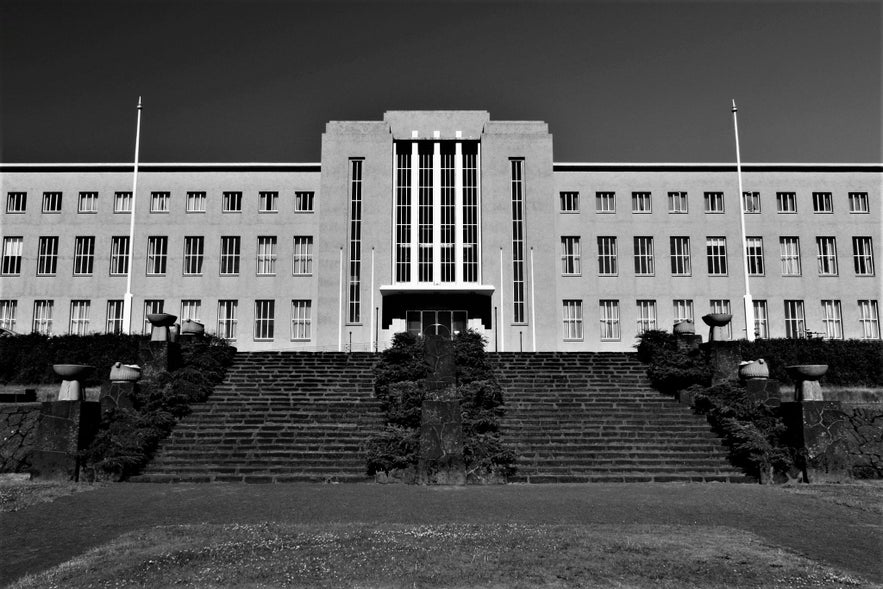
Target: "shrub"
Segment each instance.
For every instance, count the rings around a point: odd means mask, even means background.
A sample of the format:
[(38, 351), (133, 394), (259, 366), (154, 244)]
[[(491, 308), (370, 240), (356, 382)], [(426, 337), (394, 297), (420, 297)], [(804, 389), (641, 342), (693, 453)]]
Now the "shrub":
[(785, 367), (794, 364), (827, 364), (829, 368), (827, 373), (822, 379), (823, 383), (840, 386), (869, 387), (883, 387), (883, 342), (876, 340), (779, 339), (759, 339), (752, 342), (743, 340), (738, 343), (742, 359), (751, 359), (764, 358), (770, 367), (770, 377), (787, 384), (792, 383)]
[(661, 330), (651, 330), (643, 333), (639, 338), (637, 353), (639, 360), (648, 364), (647, 373), (653, 385), (657, 390), (671, 395), (694, 384), (710, 384), (710, 372), (707, 368), (705, 354), (700, 350), (688, 350), (679, 343), (679, 337)]

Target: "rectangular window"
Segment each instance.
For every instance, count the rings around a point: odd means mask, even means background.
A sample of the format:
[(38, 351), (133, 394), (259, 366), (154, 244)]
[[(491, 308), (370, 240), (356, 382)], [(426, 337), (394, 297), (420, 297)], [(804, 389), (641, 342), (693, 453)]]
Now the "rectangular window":
[(57, 270), (59, 237), (55, 236), (39, 237), (38, 250), (37, 276), (55, 275)]
[[(710, 303), (711, 313), (732, 314), (730, 301), (726, 299), (711, 299)], [(728, 340), (732, 338), (732, 321), (730, 321), (725, 328)]]
[(621, 340), (620, 327), (619, 300), (600, 300), (599, 305), (600, 329), (600, 337), (601, 341), (617, 341)]
[(582, 300), (563, 300), (563, 332), (565, 341), (576, 341), (583, 340), (583, 323)]
[(7, 197), (6, 212), (18, 214), (26, 212), (27, 194), (26, 192), (8, 192)]
[(73, 274), (76, 276), (87, 276), (93, 274), (95, 245), (95, 236), (79, 236), (75, 238), (75, 245)]
[(19, 275), (21, 271), (23, 247), (23, 237), (4, 237), (3, 241), (2, 262), (2, 275), (7, 276)]
[(278, 192), (274, 191), (261, 191), (259, 194), (259, 212), (264, 213), (273, 213), (278, 212)]
[(580, 238), (577, 236), (566, 236), (561, 238), (562, 252), (562, 273), (565, 275), (581, 275), (580, 258)]
[(673, 276), (687, 276), (691, 275), (691, 267), (690, 238), (685, 236), (672, 236), (670, 239), (670, 252), (671, 272)]
[(749, 274), (755, 276), (762, 276), (765, 272), (764, 259), (763, 242), (762, 237), (746, 237), (746, 255)]
[(618, 274), (617, 257), (617, 238), (614, 236), (597, 237), (598, 249), (598, 269), (599, 275), (606, 276), (614, 276)]
[(814, 213), (833, 213), (832, 194), (829, 192), (812, 192), (813, 200), (813, 207)]
[(62, 209), (62, 192), (43, 192), (42, 211), (44, 213), (60, 213)]
[(704, 213), (721, 214), (725, 212), (724, 207), (724, 194), (721, 192), (704, 192)]
[(761, 213), (760, 192), (743, 192), (743, 212), (747, 214), (757, 214)]
[(4, 329), (15, 332), (15, 326), (17, 306), (17, 300), (0, 300), (0, 329)]
[(35, 300), (34, 304), (32, 328), (32, 332), (50, 336), (52, 332), (53, 314), (54, 302), (51, 300)]
[(871, 276), (875, 275), (874, 266), (872, 242), (872, 237), (852, 237), (853, 255), (855, 274), (861, 276)]
[(201, 275), (203, 272), (204, 248), (204, 236), (185, 236), (184, 241), (184, 268), (183, 275)]
[(875, 300), (858, 300), (859, 314), (859, 319), (862, 335), (862, 339), (880, 339), (881, 335), (879, 321), (878, 302)]
[(726, 237), (706, 237), (707, 268), (708, 274), (712, 276), (722, 276), (726, 275), (728, 270), (727, 265)]
[(311, 340), (311, 300), (292, 300), (291, 323), (291, 340)]
[(207, 199), (206, 192), (200, 191), (194, 191), (186, 193), (186, 213), (202, 213), (206, 212), (206, 207)]
[(818, 271), (820, 276), (836, 276), (838, 273), (838, 269), (836, 247), (836, 241), (835, 237), (816, 237), (817, 249), (817, 253)]
[(111, 240), (110, 265), (109, 272), (110, 275), (126, 275), (128, 271), (129, 251), (129, 236), (113, 236)]
[(201, 301), (197, 299), (185, 299), (181, 301), (181, 312), (179, 317), (180, 321), (186, 321), (188, 320), (202, 323), (201, 316)]
[(478, 247), (479, 225), (478, 160), (478, 143), (474, 142), (464, 143), (463, 156), (463, 278), (464, 282), (474, 283), (479, 281), (479, 262)]
[(312, 274), (313, 248), (313, 240), (312, 236), (294, 236), (293, 241), (293, 275), (300, 275), (304, 276)]
[(596, 213), (615, 213), (616, 207), (615, 192), (596, 192)]
[(221, 236), (221, 243), (220, 268), (220, 275), (235, 275), (239, 274), (240, 268), (240, 236)]
[(674, 323), (677, 323), (681, 321), (694, 321), (694, 313), (693, 300), (689, 299), (675, 299), (673, 302), (673, 315)]
[(565, 213), (579, 213), (579, 192), (560, 192), (560, 212)]
[(632, 213), (647, 214), (652, 212), (651, 192), (632, 192)]
[(512, 238), (513, 290), (513, 323), (525, 323), (525, 269), (524, 246), (524, 159), (510, 159), (511, 183)]
[(395, 268), (396, 282), (411, 282), (411, 204), (412, 200), (411, 177), (412, 147), (416, 148), (416, 144), (396, 142), (396, 182), (395, 191), (396, 195), (395, 212)]
[(657, 328), (656, 300), (636, 300), (637, 314), (637, 329), (636, 334), (640, 335), (647, 331), (658, 329)]
[(841, 304), (840, 300), (822, 300), (823, 321), (824, 337), (831, 339), (843, 339)]
[(312, 213), (314, 210), (314, 192), (310, 191), (297, 191), (295, 194), (295, 205), (294, 209), (296, 213)]
[(72, 300), (70, 306), (70, 313), (69, 334), (74, 335), (86, 335), (89, 331), (89, 321), (91, 303), (87, 300)]
[(142, 330), (142, 335), (149, 335), (152, 331), (152, 325), (148, 319), (148, 315), (153, 314), (164, 313), (164, 300), (144, 300), (144, 310)]
[(80, 192), (78, 200), (78, 213), (97, 213), (98, 192)]
[[(349, 163), (350, 180), (349, 193), (349, 220), (348, 279), (347, 296), (348, 310), (347, 319), (349, 324), (361, 323), (361, 250), (362, 240), (361, 236), (362, 224), (362, 177), (363, 159), (350, 158)], [(433, 243), (430, 238), (429, 243)]]
[(805, 337), (806, 331), (804, 308), (804, 302), (801, 300), (784, 300), (785, 327), (785, 337), (788, 338), (796, 339)]
[(150, 213), (168, 213), (170, 210), (170, 192), (151, 192)]
[(688, 199), (687, 192), (683, 191), (668, 192), (668, 212), (671, 214), (684, 214), (688, 213)]
[(796, 200), (796, 193), (790, 192), (777, 192), (776, 196), (777, 200), (777, 213), (797, 213)]
[(242, 192), (232, 191), (222, 192), (222, 212), (227, 213), (237, 213), (242, 211)]
[(124, 300), (108, 300), (106, 314), (106, 333), (110, 333), (115, 334), (122, 333), (124, 319), (123, 315), (124, 311)]
[(780, 237), (780, 257), (783, 276), (797, 276), (801, 275), (800, 249), (798, 237)]
[(276, 275), (276, 250), (277, 240), (275, 236), (259, 236), (257, 243), (257, 256), (256, 271), (257, 275)]
[(238, 300), (219, 300), (218, 307), (218, 325), (217, 334), (219, 338), (230, 340), (235, 340), (237, 337), (237, 330), (238, 320), (237, 316), (238, 304)]
[(869, 209), (868, 192), (849, 192), (848, 194), (850, 210), (850, 213), (854, 213), (865, 214), (869, 213)]
[(754, 321), (755, 337), (766, 339), (770, 337), (769, 332), (769, 323), (768, 306), (766, 300), (753, 300)]
[(652, 276), (655, 272), (653, 237), (638, 236), (633, 238), (634, 250), (634, 262), (635, 274), (639, 276)]
[(417, 277), (419, 282), (433, 282), (433, 266), (434, 218), (433, 185), (433, 156), (432, 145), (422, 141), (418, 146), (418, 191), (417, 195), (418, 203), (417, 211), (418, 217), (417, 223), (418, 245)]
[(114, 213), (131, 213), (133, 197), (131, 192), (115, 192), (114, 197)]
[(167, 266), (168, 237), (164, 236), (148, 236), (147, 260), (146, 275), (165, 275)]
[(445, 283), (454, 282), (456, 278), (455, 247), (456, 222), (455, 217), (456, 206), (455, 199), (455, 146), (450, 143), (446, 142), (440, 145), (440, 205), (439, 234), (440, 280)]
[(274, 339), (274, 318), (275, 300), (255, 300), (254, 327), (254, 340), (258, 341), (262, 340), (266, 341)]

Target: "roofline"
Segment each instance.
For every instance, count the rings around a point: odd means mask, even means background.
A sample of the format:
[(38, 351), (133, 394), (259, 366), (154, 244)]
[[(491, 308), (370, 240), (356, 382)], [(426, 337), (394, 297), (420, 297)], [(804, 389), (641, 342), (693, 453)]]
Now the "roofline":
[[(139, 172), (212, 172), (235, 171), (262, 172), (321, 172), (321, 164), (317, 162), (303, 163), (270, 163), (266, 162), (232, 163), (139, 163)], [(132, 172), (134, 167), (132, 163), (0, 163), (0, 172)]]
[[(553, 171), (566, 172), (616, 172), (623, 171), (646, 172), (682, 172), (686, 171), (707, 172), (736, 172), (736, 163), (602, 163), (580, 162), (554, 162)], [(883, 172), (883, 163), (742, 163), (742, 170), (746, 172), (806, 172), (810, 171), (827, 172), (869, 172), (878, 173)]]

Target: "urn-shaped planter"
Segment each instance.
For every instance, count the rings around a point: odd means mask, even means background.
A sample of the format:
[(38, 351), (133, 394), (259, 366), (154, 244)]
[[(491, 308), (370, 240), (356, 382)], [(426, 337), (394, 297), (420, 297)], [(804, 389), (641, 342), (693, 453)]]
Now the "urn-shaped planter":
[(180, 335), (200, 335), (204, 334), (204, 324), (193, 320), (188, 319), (182, 322), (180, 328)]
[(83, 393), (83, 387), (80, 381), (86, 377), (95, 367), (90, 365), (70, 364), (54, 364), (53, 369), (55, 373), (63, 378), (59, 391), (58, 401), (76, 401), (81, 400)]
[(169, 328), (174, 324), (177, 318), (175, 315), (164, 313), (158, 313), (154, 314), (148, 314), (147, 317), (148, 321), (152, 324), (151, 341), (165, 342), (170, 341), (170, 332)]
[(140, 379), (141, 375), (141, 368), (137, 365), (125, 365), (117, 361), (111, 368), (110, 373), (110, 380), (113, 382), (134, 382)]
[(710, 328), (709, 337), (709, 342), (716, 341), (722, 341), (726, 339), (725, 333), (722, 329), (732, 320), (732, 315), (727, 313), (711, 313), (703, 316), (702, 319)]
[(819, 401), (824, 400), (820, 383), (818, 381), (828, 371), (828, 365), (822, 364), (807, 364), (803, 365), (790, 365), (785, 368), (795, 384), (795, 401), (799, 402), (804, 401)]
[(695, 334), (695, 326), (692, 320), (683, 320), (675, 323), (673, 327), (673, 333), (679, 335), (691, 335)]
[(740, 379), (744, 380), (769, 379), (769, 368), (764, 359), (759, 359), (755, 361), (747, 361), (740, 364), (739, 373)]

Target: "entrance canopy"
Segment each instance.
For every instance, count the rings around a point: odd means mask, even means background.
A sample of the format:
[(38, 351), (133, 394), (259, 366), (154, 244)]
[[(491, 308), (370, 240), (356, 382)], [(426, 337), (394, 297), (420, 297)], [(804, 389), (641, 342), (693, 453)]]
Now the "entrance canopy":
[(491, 329), (493, 312), (491, 303), (494, 286), (477, 285), (468, 289), (447, 289), (443, 286), (431, 285), (417, 289), (403, 285), (381, 286), (380, 291), (383, 297), (381, 329), (389, 329), (393, 319), (406, 319), (409, 311), (465, 311), (469, 319), (480, 319), (484, 329)]

